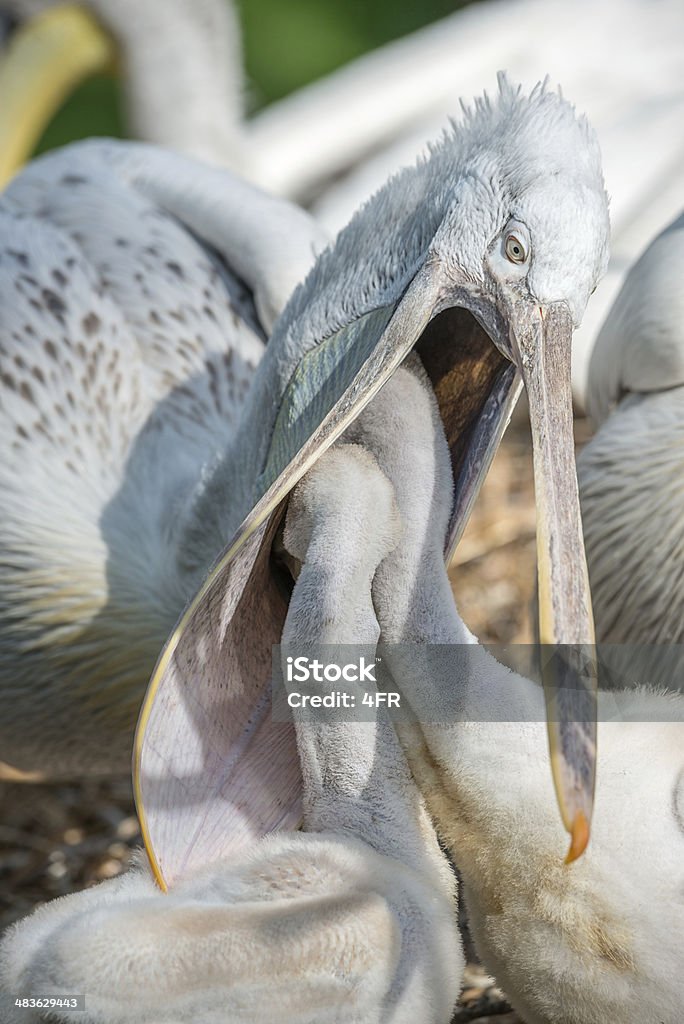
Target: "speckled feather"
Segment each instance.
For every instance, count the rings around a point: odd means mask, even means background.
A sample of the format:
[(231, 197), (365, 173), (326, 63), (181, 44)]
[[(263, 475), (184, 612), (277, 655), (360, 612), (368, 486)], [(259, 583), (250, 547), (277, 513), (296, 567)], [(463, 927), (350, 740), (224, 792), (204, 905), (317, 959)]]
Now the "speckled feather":
[[(0, 201), (0, 434), (4, 451), (0, 467), (0, 686), (6, 699), (0, 734), (1, 756), (26, 769), (35, 760), (69, 773), (87, 757), (90, 767), (126, 768), (137, 704), (164, 640), (208, 565), (234, 529), (228, 513), (220, 535), (204, 537), (200, 552), (184, 534), (206, 470), (229, 446), (264, 339), (249, 288), (177, 218), (128, 183), (112, 156), (141, 161), (146, 147), (89, 142), (41, 159), (18, 177)], [(27, 690), (44, 714), (39, 735), (18, 721)], [(207, 185), (224, 185), (224, 205), (230, 210), (231, 176), (217, 170)], [(73, 750), (74, 715), (80, 716), (83, 750)], [(202, 183), (203, 166), (182, 162)], [(284, 275), (298, 273), (296, 258)]]

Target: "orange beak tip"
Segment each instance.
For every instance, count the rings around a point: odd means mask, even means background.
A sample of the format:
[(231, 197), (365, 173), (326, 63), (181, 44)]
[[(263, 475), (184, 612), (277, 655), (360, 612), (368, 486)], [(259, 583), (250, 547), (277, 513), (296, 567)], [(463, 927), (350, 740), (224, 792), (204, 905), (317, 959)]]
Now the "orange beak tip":
[(577, 860), (585, 851), (589, 842), (590, 834), (590, 828), (589, 823), (585, 815), (582, 811), (578, 811), (575, 816), (570, 831), (571, 840), (569, 849), (564, 863), (568, 865)]

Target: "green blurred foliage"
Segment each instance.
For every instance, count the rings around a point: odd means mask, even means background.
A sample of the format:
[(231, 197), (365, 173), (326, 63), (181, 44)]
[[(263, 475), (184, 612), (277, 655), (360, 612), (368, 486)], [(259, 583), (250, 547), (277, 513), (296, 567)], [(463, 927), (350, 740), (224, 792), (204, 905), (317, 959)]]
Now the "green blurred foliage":
[(258, 107), (279, 98), (370, 50), (446, 15), (463, 5), (462, 0), (393, 0), (241, 0), (239, 6), (243, 30), (247, 75)]
[[(247, 102), (250, 110), (258, 109), (372, 49), (448, 14), (464, 4), (462, 0), (351, 0), (239, 0), (245, 54)], [(103, 75), (90, 80), (77, 90), (53, 119), (42, 137), (37, 151), (41, 152), (75, 139), (96, 135), (121, 136), (125, 134), (122, 116), (118, 82), (114, 78)]]
[(37, 153), (54, 148), (76, 139), (97, 136), (125, 137), (125, 130), (120, 110), (118, 82), (110, 75), (97, 75), (86, 82), (66, 101), (47, 127), (37, 147)]

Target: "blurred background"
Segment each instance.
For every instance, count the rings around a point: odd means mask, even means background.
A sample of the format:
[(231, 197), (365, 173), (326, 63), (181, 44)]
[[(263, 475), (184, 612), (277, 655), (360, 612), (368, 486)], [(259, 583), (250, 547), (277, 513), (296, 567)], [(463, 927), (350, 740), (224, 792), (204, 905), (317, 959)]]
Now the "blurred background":
[[(60, 9), (82, 12), (79, 18), (57, 20), (58, 0), (0, 0), (0, 43), (6, 55), (15, 50), (14, 78), (0, 60), (0, 127), (22, 124), (16, 151), (0, 148), (0, 185), (31, 155), (89, 135), (133, 136), (174, 148), (231, 168), (262, 187), (306, 205), (332, 235), (346, 224), (354, 210), (398, 168), (413, 161), (459, 112), (459, 102), (496, 89), (496, 73), (504, 68), (527, 89), (547, 76), (589, 117), (601, 144), (612, 222), (612, 255), (609, 271), (592, 299), (573, 349), (573, 387), (578, 409), (583, 410), (591, 345), (628, 268), (649, 241), (679, 213), (684, 185), (684, 77), (684, 6), (680, 0), (487, 0), (466, 4), (452, 0), (348, 2), (333, 0), (87, 0)], [(27, 32), (36, 13), (43, 14), (42, 31)], [(24, 62), (24, 77), (18, 81), (15, 65)]]
[[(242, 29), (245, 75), (244, 101), (247, 113), (251, 114), (369, 51), (443, 17), (465, 5), (451, 0), (404, 0), (400, 3), (386, 0), (242, 0), (236, 4)], [(54, 117), (36, 147), (38, 153), (76, 139), (96, 135), (125, 136), (120, 80), (112, 73), (96, 75), (79, 87)]]
[[(234, 5), (239, 29), (224, 49), (232, 63), (224, 85), (239, 95), (225, 98), (237, 124), (244, 118), (255, 152), (224, 161), (264, 185), (307, 203), (334, 232), (363, 198), (437, 133), (449, 111), (459, 114), (458, 100), (495, 88), (495, 71), (506, 67), (529, 85), (547, 72), (582, 109), (588, 109), (603, 147), (614, 229), (613, 258), (609, 275), (593, 300), (578, 343), (576, 388), (578, 445), (588, 438), (590, 428), (583, 416), (583, 379), (595, 333), (631, 263), (646, 243), (679, 211), (684, 188), (684, 4), (679, 0), (482, 0), (470, 5), (441, 0), (242, 0)], [(128, 780), (76, 782), (57, 786), (0, 782), (0, 929), (44, 901), (122, 872), (140, 838)], [(494, 462), (450, 571), (461, 614), (482, 641), (528, 643), (533, 639), (531, 608), (535, 586), (535, 517), (530, 446), (526, 417), (516, 417)], [(131, 104), (137, 97), (126, 84), (126, 65), (140, 69), (138, 103), (164, 79), (170, 91), (182, 78), (178, 52), (197, 18), (210, 26), (209, 9), (222, 0), (95, 0), (89, 5), (117, 39), (118, 56), (64, 91), (23, 158), (83, 137), (131, 135)], [(507, 1024), (517, 1021), (494, 984), (473, 964), (456, 1021), (495, 1020)], [(0, 39), (6, 52), (32, 13), (55, 5), (48, 0), (0, 0)], [(404, 46), (370, 66), (362, 57), (397, 39)], [(337, 159), (336, 146), (357, 141), (366, 132), (367, 138), (357, 151)], [(190, 121), (206, 112), (200, 95), (189, 98)], [(169, 124), (188, 115), (172, 102)], [(155, 117), (138, 135), (155, 138)], [(299, 92), (318, 80), (321, 93)], [(336, 71), (337, 86), (328, 92), (326, 81)], [(7, 113), (0, 88), (0, 124)]]

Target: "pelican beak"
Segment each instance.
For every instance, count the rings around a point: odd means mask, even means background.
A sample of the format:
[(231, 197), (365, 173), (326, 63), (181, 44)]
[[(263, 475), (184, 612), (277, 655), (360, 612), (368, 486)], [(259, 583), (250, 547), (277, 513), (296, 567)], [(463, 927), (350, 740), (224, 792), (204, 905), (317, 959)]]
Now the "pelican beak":
[[(525, 379), (530, 394), (535, 438), (535, 467), (540, 505), (541, 592), (552, 613), (543, 611), (544, 637), (554, 643), (589, 642), (590, 636), (574, 619), (581, 611), (587, 631), (590, 618), (574, 471), (569, 380), (570, 322), (563, 311), (549, 310), (545, 318), (517, 308), (501, 308), (454, 285), (437, 257), (429, 257), (393, 303), (367, 312), (328, 337), (313, 339), (292, 356), (279, 337), (293, 325), (277, 326), (263, 357), (253, 389), (267, 441), (253, 470), (254, 503), (168, 641), (152, 677), (139, 720), (134, 753), (134, 788), (143, 837), (157, 879), (164, 888), (192, 869), (232, 853), (274, 828), (295, 828), (301, 821), (301, 777), (293, 725), (271, 715), (272, 647), (280, 643), (289, 600), (287, 574), (278, 566), (276, 538), (290, 490), (354, 419), (415, 346), (433, 384), (450, 449), (455, 479), (454, 506), (445, 554), (455, 545)], [(590, 770), (581, 767), (567, 713), (574, 705), (564, 700), (551, 732), (562, 810), (574, 836), (572, 854), (577, 855), (586, 839), (579, 826), (590, 821)], [(554, 664), (547, 674), (551, 688), (570, 676)], [(583, 751), (589, 764), (593, 747)]]
[(86, 78), (113, 66), (116, 54), (112, 40), (82, 6), (67, 5), (48, 10), (19, 25), (11, 35), (0, 58), (0, 188), (4, 187), (14, 174), (29, 158), (52, 117), (72, 91)]
[[(450, 289), (441, 310), (425, 329), (416, 347), (433, 383), (451, 453), (456, 488), (446, 552), (454, 549), (506, 426), (522, 380), (528, 393), (532, 435), (537, 516), (538, 585), (542, 673), (545, 691), (553, 778), (562, 820), (571, 837), (568, 864), (581, 855), (588, 844), (593, 805), (596, 751), (596, 701), (597, 681), (592, 610), (581, 523), (574, 453), (570, 363), (573, 322), (568, 308), (562, 303), (541, 307), (529, 299), (498, 295), (493, 303), (462, 288)], [(457, 348), (448, 342), (458, 337)]]
[(563, 822), (571, 837), (568, 863), (580, 856), (588, 843), (593, 804), (596, 751), (596, 708), (597, 674), (590, 590), (584, 548), (575, 465), (570, 370), (572, 320), (566, 304), (539, 307), (528, 302), (522, 303), (511, 318), (511, 346), (528, 394), (533, 445), (534, 474), (537, 510), (537, 546), (540, 638), (553, 776)]

